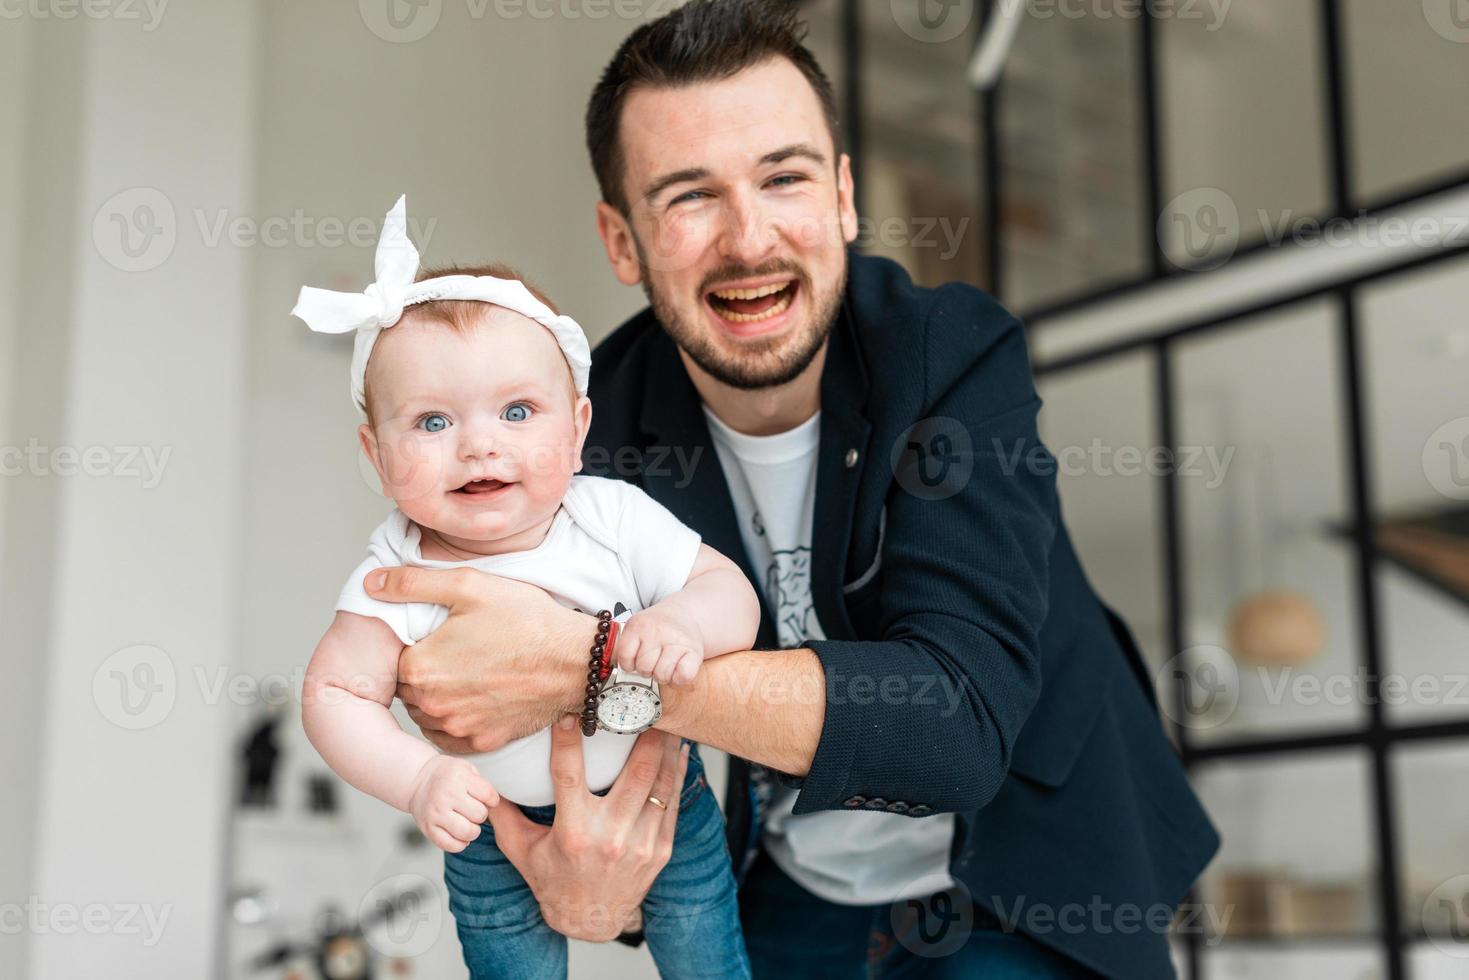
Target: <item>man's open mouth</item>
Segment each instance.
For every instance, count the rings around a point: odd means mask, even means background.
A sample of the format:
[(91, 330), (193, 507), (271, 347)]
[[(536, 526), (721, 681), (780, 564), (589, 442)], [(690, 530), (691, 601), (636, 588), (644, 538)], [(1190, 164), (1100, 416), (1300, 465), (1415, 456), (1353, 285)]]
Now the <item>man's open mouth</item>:
[(513, 484), (491, 479), (471, 481), (451, 492), (469, 495), (488, 494), (502, 489)]
[(789, 308), (798, 290), (798, 280), (792, 279), (781, 282), (750, 288), (719, 288), (706, 293), (706, 300), (717, 315), (726, 320), (735, 323), (755, 323), (779, 316)]

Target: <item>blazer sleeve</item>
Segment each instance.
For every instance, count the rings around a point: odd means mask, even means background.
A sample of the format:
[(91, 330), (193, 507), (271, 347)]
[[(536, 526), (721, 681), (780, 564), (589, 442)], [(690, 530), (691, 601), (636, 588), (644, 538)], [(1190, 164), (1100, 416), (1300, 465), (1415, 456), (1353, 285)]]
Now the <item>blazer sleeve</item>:
[(808, 775), (800, 780), (776, 773), (781, 782), (800, 787), (794, 813), (839, 808), (853, 796), (906, 801), (917, 814), (974, 811), (991, 801), (1005, 779), (1015, 741), (1041, 689), (1039, 633), (1048, 613), (1048, 558), (1059, 521), (1054, 459), (1038, 439), (1037, 416), (1040, 405), (1032, 380), (1023, 328), (1012, 318), (997, 340), (935, 398), (926, 398), (926, 416), (951, 434), (953, 465), (972, 467), (951, 495), (934, 494), (901, 477), (890, 487), (877, 597), (881, 633), (873, 640), (809, 641), (826, 674), (827, 703), (822, 734)]

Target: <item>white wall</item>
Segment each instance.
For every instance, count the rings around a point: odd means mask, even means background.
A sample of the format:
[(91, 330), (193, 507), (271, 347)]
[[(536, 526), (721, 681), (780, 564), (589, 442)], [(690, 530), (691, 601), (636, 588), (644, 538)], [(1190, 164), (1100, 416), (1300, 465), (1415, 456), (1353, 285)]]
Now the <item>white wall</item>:
[[(32, 524), (29, 534), (17, 529), (21, 505), (33, 505), (37, 495), (34, 481), (0, 477), (0, 634), (6, 638), (1, 648), (8, 683), (0, 686), (0, 764), (8, 799), (20, 801), (34, 799), (40, 767), (33, 749), (37, 694), (44, 684), (44, 659), (31, 654), (38, 638), (39, 618), (23, 615), (37, 594), (32, 586), (48, 565), (23, 567), (14, 549), (18, 540), (30, 545), (46, 538), (44, 527)], [(27, 208), (27, 182), (34, 144), (30, 137), (33, 100), (24, 97), (0, 100), (0, 212), (16, 218), (0, 223), (0, 446), (19, 446), (19, 396), (24, 384), (18, 366), (22, 304), (16, 285), (22, 279), (23, 259), (22, 230), (37, 213)], [(11, 901), (30, 880), (36, 817), (35, 805), (13, 803), (0, 808), (0, 901)], [(31, 22), (21, 21), (0, 32), (0, 89), (28, 95), (32, 92), (33, 54), (39, 44)], [(26, 933), (0, 932), (0, 976), (24, 977), (29, 947)], [(24, 387), (28, 396), (36, 393), (28, 385)]]
[[(5, 48), (4, 72), (28, 98), (6, 100), (5, 127), (6, 201), (15, 220), (0, 224), (6, 285), (0, 333), (0, 446), (21, 448), (32, 438), (44, 446), (60, 442), (65, 403), (64, 366), (71, 328), (73, 270), (63, 257), (74, 240), (76, 126), (47, 125), (47, 117), (74, 118), (82, 78), (65, 66), (78, 66), (79, 35), (51, 25), (20, 24), (0, 35)], [(40, 823), (41, 759), (38, 748), (45, 740), (42, 709), (52, 658), (49, 609), (53, 588), (59, 488), (55, 480), (24, 473), (0, 481), (3, 534), (0, 538), (0, 616), (7, 683), (0, 685), (0, 758), (8, 803), (0, 812), (0, 900), (20, 905), (32, 893)], [(30, 958), (30, 933), (7, 930), (0, 934), (0, 975), (23, 976)]]
[[(94, 690), (94, 676), (115, 650), (141, 641), (159, 644), (182, 670), (221, 661), (230, 639), (224, 628), (235, 519), (231, 451), (240, 422), (242, 276), (238, 257), (180, 244), (169, 260), (145, 271), (124, 272), (93, 226), (109, 229), (108, 199), (142, 185), (237, 199), (248, 171), (251, 5), (214, 12), (179, 11), (151, 32), (119, 19), (7, 19), (0, 53), (8, 99), (0, 116), (1, 205), (10, 217), (0, 233), (0, 443), (9, 450), (48, 449), (3, 482), (0, 616), (5, 638), (6, 685), (0, 686), (0, 744), (7, 799), (0, 820), (0, 896), (7, 926), (0, 938), (0, 975), (16, 977), (206, 975), (211, 959), (224, 813), (216, 713), (180, 697), (174, 710), (145, 732), (130, 730), (116, 700)], [(144, 487), (122, 456), (133, 446), (169, 449), (175, 462), (163, 482)], [(133, 931), (146, 909), (167, 917), (160, 934)], [(231, 36), (245, 47), (220, 55), (204, 39)], [(86, 449), (102, 454), (85, 474), (73, 472)], [(212, 87), (179, 86), (176, 79), (208, 74)]]
[[(32, 539), (11, 538), (9, 569), (33, 596), (30, 655), (47, 665), (39, 722), (26, 743), (43, 762), (38, 792), (25, 797), (35, 808), (34, 867), (18, 898), (34, 895), (57, 915), (31, 927), (30, 972), (36, 978), (202, 976), (211, 972), (224, 828), (224, 715), (201, 695), (192, 677), (228, 662), (235, 641), (230, 626), (238, 559), (246, 256), (180, 235), (167, 253), (169, 214), (202, 199), (242, 208), (251, 183), (254, 5), (172, 7), (153, 31), (119, 18), (48, 22), (33, 93), (45, 108), (31, 134), (38, 149), (56, 150), (38, 161), (26, 224), (41, 235), (24, 280), (21, 411), (46, 413), (20, 429), (51, 444), (108, 456), (106, 473), (70, 476), (58, 456), (38, 493), (49, 513), (10, 511), (11, 527)], [(115, 219), (164, 229), (135, 259), (124, 251)], [(170, 455), (156, 480), (133, 474), (132, 447)], [(157, 648), (137, 662), (117, 653), (139, 644)], [(139, 662), (155, 670), (151, 678), (133, 672)]]

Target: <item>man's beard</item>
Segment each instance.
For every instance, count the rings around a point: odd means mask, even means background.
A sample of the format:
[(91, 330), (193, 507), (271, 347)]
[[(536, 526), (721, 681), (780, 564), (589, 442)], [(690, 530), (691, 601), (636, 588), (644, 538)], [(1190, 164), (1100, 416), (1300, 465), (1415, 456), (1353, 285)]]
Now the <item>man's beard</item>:
[[(702, 324), (691, 324), (682, 318), (666, 297), (653, 287), (651, 271), (640, 255), (641, 285), (657, 320), (678, 346), (706, 373), (720, 383), (740, 390), (754, 390), (781, 386), (795, 379), (810, 366), (828, 338), (840, 308), (845, 289), (847, 272), (845, 258), (836, 288), (826, 296), (816, 295), (809, 277), (795, 264), (776, 259), (755, 270), (723, 268), (707, 278), (706, 283), (759, 277), (784, 273), (796, 276), (798, 298), (805, 297), (812, 307), (808, 320), (797, 328), (805, 333), (794, 337), (785, 336), (748, 342), (740, 353), (731, 355), (720, 350)], [(703, 305), (705, 288), (701, 287), (697, 302)]]

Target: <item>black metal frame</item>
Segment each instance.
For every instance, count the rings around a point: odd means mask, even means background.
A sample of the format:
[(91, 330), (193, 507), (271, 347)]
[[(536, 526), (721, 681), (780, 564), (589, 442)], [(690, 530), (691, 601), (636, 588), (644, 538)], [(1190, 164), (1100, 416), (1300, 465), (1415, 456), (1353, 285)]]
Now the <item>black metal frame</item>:
[[(1159, 96), (1157, 26), (1151, 0), (1145, 0), (1146, 16), (1139, 18), (1139, 76), (1143, 98), (1141, 138), (1144, 164), (1146, 213), (1140, 216), (1145, 223), (1145, 240), (1152, 243), (1148, 274), (1019, 311), (1024, 321), (1033, 324), (1156, 287), (1163, 280), (1184, 278), (1197, 273), (1168, 259), (1152, 224), (1164, 209), (1162, 124)], [(1426, 180), (1404, 191), (1358, 202), (1353, 200), (1353, 171), (1349, 125), (1349, 95), (1345, 67), (1345, 31), (1340, 12), (1340, 0), (1318, 0), (1322, 33), (1323, 88), (1326, 104), (1324, 135), (1330, 149), (1328, 180), (1332, 191), (1332, 213), (1315, 218), (1322, 225), (1379, 215), (1448, 191), (1469, 186), (1469, 168), (1442, 178)], [(1233, 261), (1270, 250), (1275, 244), (1264, 238), (1237, 246), (1232, 255)], [(1003, 281), (993, 278), (991, 287), (998, 297), (1003, 290)], [(994, 178), (994, 192), (998, 201), (1001, 177)]]
[[(1375, 944), (1383, 951), (1389, 980), (1406, 980), (1405, 951), (1414, 938), (1405, 933), (1399, 897), (1400, 847), (1397, 831), (1398, 806), (1391, 778), (1391, 750), (1396, 746), (1440, 739), (1469, 739), (1469, 719), (1427, 724), (1395, 724), (1385, 716), (1378, 694), (1384, 659), (1379, 612), (1378, 568), (1385, 560), (1375, 545), (1373, 487), (1357, 292), (1366, 285), (1460, 259), (1469, 262), (1469, 246), (1455, 244), (1399, 263), (1236, 308), (1039, 365), (1037, 375), (1049, 377), (1145, 349), (1154, 355), (1158, 444), (1175, 451), (1179, 445), (1174, 356), (1180, 340), (1243, 326), (1259, 316), (1330, 298), (1337, 308), (1343, 397), (1342, 413), (1351, 514), (1349, 530), (1369, 712), (1364, 726), (1266, 738), (1242, 738), (1200, 746), (1191, 744), (1186, 727), (1172, 726), (1182, 760), (1191, 769), (1217, 761), (1353, 748), (1366, 752), (1371, 764), (1371, 816), (1377, 850), (1378, 936), (1260, 940), (1271, 947)], [(1387, 212), (1446, 191), (1469, 187), (1469, 170), (1353, 210), (1349, 95), (1340, 0), (1319, 0), (1330, 185), (1334, 221)], [(1163, 209), (1163, 167), (1157, 75), (1157, 25), (1150, 1), (1139, 23), (1139, 76), (1145, 97), (1141, 134), (1146, 187), (1146, 240), (1153, 243), (1148, 275), (1026, 312), (1031, 329), (1043, 329), (1046, 320), (1191, 274), (1168, 261), (1152, 225)], [(998, 87), (978, 98), (976, 123), (983, 135), (982, 186), (987, 238), (985, 281), (998, 297), (1003, 291), (1001, 93)], [(1167, 642), (1174, 651), (1187, 648), (1184, 538), (1178, 477), (1164, 479), (1160, 524)], [(858, 0), (843, 0), (841, 25), (846, 78), (843, 109), (854, 168), (863, 154), (861, 48)], [(1189, 978), (1204, 977), (1199, 934), (1184, 935)], [(1177, 718), (1186, 717), (1186, 676), (1171, 692)], [(1261, 241), (1235, 251), (1235, 259), (1265, 250), (1271, 243)], [(990, 14), (998, 0), (988, 0)]]
[[(1342, 407), (1351, 513), (1350, 536), (1354, 554), (1361, 655), (1369, 710), (1366, 726), (1267, 738), (1242, 738), (1200, 746), (1191, 744), (1186, 726), (1171, 726), (1182, 758), (1190, 770), (1213, 761), (1350, 748), (1365, 750), (1371, 762), (1371, 814), (1377, 852), (1378, 941), (1384, 953), (1389, 980), (1405, 980), (1405, 950), (1413, 940), (1402, 923), (1400, 896), (1400, 841), (1396, 830), (1398, 803), (1392, 782), (1390, 752), (1398, 745), (1440, 739), (1469, 739), (1469, 719), (1437, 723), (1397, 724), (1385, 717), (1379, 690), (1384, 671), (1377, 569), (1384, 560), (1375, 545), (1370, 442), (1356, 293), (1362, 286), (1459, 259), (1469, 264), (1469, 246), (1454, 246), (1338, 283), (1306, 289), (1285, 298), (1237, 309), (1133, 342), (1111, 346), (1038, 367), (1037, 375), (1048, 377), (1100, 364), (1119, 356), (1146, 350), (1154, 356), (1158, 444), (1174, 452), (1179, 447), (1174, 374), (1175, 348), (1181, 339), (1250, 325), (1259, 316), (1329, 297), (1337, 302), (1344, 403)], [(1186, 569), (1178, 475), (1164, 479), (1161, 514), (1165, 612), (1169, 650), (1186, 650)], [(1185, 934), (1190, 977), (1202, 977), (1198, 934)], [(1175, 719), (1187, 717), (1187, 674), (1172, 689)], [(1290, 946), (1292, 939), (1269, 940), (1272, 946)]]

